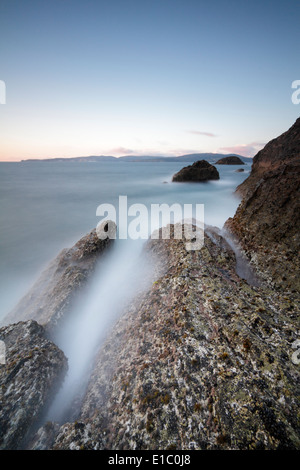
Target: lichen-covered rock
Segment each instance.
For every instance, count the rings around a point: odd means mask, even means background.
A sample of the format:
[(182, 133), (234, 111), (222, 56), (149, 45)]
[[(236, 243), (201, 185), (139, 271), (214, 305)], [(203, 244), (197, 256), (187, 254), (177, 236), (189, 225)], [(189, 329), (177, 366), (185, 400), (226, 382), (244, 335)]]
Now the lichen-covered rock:
[(193, 163), (193, 164), (183, 168), (173, 176), (172, 181), (175, 182), (205, 182), (209, 180), (219, 180), (219, 173), (215, 166), (211, 165), (208, 161), (202, 160)]
[[(107, 429), (107, 424), (104, 419), (100, 419), (102, 414), (98, 415), (88, 422), (77, 421), (73, 423), (67, 423), (61, 427), (55, 437), (55, 444), (53, 444), (54, 438), (52, 441), (52, 450), (102, 450), (107, 448), (106, 445), (107, 439), (105, 430)], [(99, 433), (99, 429), (103, 430)]]
[(47, 326), (48, 332), (57, 327), (82, 291), (100, 259), (112, 243), (114, 239), (107, 238), (103, 240), (99, 238), (95, 229), (78, 241), (72, 248), (63, 250), (50, 264), (27, 294), (20, 300), (18, 304), (6, 317), (2, 323), (6, 324), (33, 319), (43, 325)]
[(46, 338), (44, 328), (35, 321), (30, 320), (26, 322), (20, 322), (0, 329), (0, 339), (5, 343), (5, 364), (0, 366), (1, 403), (0, 412), (0, 449), (17, 449), (21, 447), (33, 425), (37, 422), (49, 400), (60, 384), (67, 369), (67, 361), (63, 353), (59, 348)]
[(260, 286), (252, 286), (237, 276), (235, 269), (236, 260), (233, 252), (218, 233), (213, 237), (211, 232), (201, 250), (187, 251), (183, 240), (151, 240), (147, 246), (148, 251), (166, 260), (167, 270), (153, 285), (152, 289), (137, 303), (133, 304), (115, 326), (99, 352), (77, 422), (63, 425), (53, 445), (52, 449), (114, 449), (300, 449), (299, 424), (299, 365), (292, 361), (293, 345), (299, 334), (299, 299), (295, 293), (288, 297), (271, 289), (261, 280)]
[(52, 445), (54, 440), (58, 433), (60, 429), (60, 424), (48, 421), (34, 433), (32, 433), (31, 437), (26, 445), (26, 449), (35, 450), (42, 450), (49, 449)]

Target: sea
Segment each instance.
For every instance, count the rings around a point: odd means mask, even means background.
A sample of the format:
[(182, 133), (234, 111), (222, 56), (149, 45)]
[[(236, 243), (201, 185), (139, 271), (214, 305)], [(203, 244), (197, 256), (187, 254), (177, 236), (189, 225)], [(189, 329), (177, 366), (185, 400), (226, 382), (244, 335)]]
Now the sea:
[[(0, 321), (10, 312), (32, 286), (47, 266), (62, 249), (71, 247), (82, 237), (98, 226), (107, 214), (111, 216), (115, 208), (117, 227), (122, 213), (123, 225), (128, 228), (128, 239), (119, 239), (117, 234), (112, 249), (96, 270), (86, 290), (64, 324), (56, 333), (55, 342), (65, 354), (68, 360), (68, 371), (62, 387), (52, 401), (41, 420), (40, 425), (48, 421), (63, 422), (77, 419), (78, 403), (85, 392), (88, 383), (93, 361), (108, 329), (112, 327), (135, 294), (145, 288), (145, 279), (153, 280), (150, 273), (156, 269), (148, 263), (143, 263), (140, 256), (143, 245), (152, 232), (151, 221), (151, 210), (154, 205), (182, 208), (191, 207), (197, 217), (197, 207), (201, 207), (202, 223), (222, 229), (226, 220), (234, 214), (241, 200), (234, 193), (236, 188), (248, 175), (251, 168), (250, 163), (243, 166), (244, 172), (235, 172), (240, 166), (217, 165), (220, 176), (219, 180), (202, 183), (172, 183), (172, 176), (184, 166), (181, 162), (128, 162), (122, 161), (90, 163), (86, 162), (33, 162), (0, 163)], [(147, 231), (137, 230), (130, 232), (129, 227), (138, 219), (136, 209), (147, 210), (146, 217), (139, 219), (142, 225), (147, 222)], [(124, 225), (124, 210), (120, 210), (120, 200), (126, 203), (127, 212)], [(173, 221), (179, 221), (184, 212), (179, 210)]]

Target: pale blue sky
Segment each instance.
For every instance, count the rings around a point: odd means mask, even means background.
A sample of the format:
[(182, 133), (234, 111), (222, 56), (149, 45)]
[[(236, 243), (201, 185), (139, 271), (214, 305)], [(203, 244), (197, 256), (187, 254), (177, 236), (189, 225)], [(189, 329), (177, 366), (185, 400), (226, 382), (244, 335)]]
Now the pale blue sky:
[(300, 114), (300, 106), (292, 103), (292, 81), (300, 79), (300, 0), (213, 0), (209, 1), (195, 0), (84, 0), (0, 0), (0, 42), (1, 46), (0, 79), (6, 82), (6, 105), (0, 105), (0, 159), (6, 161), (26, 158), (67, 157), (85, 155), (163, 154), (174, 155), (195, 152), (236, 152), (251, 156), (266, 142), (288, 129)]

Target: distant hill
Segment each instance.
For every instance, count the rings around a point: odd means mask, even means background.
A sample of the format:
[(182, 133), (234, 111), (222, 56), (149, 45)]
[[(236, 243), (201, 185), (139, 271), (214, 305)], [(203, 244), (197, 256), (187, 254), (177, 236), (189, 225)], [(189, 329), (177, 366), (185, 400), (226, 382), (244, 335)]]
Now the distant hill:
[(192, 163), (199, 160), (206, 160), (210, 162), (210, 163), (214, 163), (221, 158), (231, 156), (237, 156), (246, 163), (252, 163), (252, 158), (244, 157), (240, 155), (234, 154), (203, 153), (197, 153), (195, 154), (189, 154), (175, 157), (173, 156), (147, 156), (143, 155), (137, 156), (126, 155), (118, 158), (117, 157), (100, 155), (102, 156), (86, 156), (66, 158), (60, 158), (34, 159), (20, 160), (23, 162), (34, 162), (38, 161), (45, 162), (90, 162), (94, 163), (99, 162), (111, 162), (115, 161), (132, 162), (167, 162), (165, 161), (174, 162), (187, 162)]
[(31, 159), (21, 160), (21, 162), (35, 162), (39, 161), (44, 162), (99, 162), (112, 161), (117, 160), (117, 158), (112, 156), (89, 156), (85, 157), (81, 156), (83, 157), (74, 157), (68, 158), (60, 157), (56, 158), (36, 159)]

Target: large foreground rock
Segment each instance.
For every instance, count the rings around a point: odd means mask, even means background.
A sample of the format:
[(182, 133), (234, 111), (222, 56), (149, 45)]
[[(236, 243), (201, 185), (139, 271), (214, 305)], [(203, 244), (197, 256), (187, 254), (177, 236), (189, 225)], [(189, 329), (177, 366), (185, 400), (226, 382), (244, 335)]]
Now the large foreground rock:
[(205, 182), (209, 180), (219, 180), (219, 173), (215, 166), (211, 165), (208, 161), (202, 160), (194, 163), (193, 164), (183, 168), (177, 173), (173, 176), (172, 181), (175, 182)]
[(82, 293), (82, 289), (86, 286), (87, 282), (91, 277), (100, 259), (111, 245), (113, 239), (107, 238), (103, 240), (99, 238), (95, 229), (82, 238), (71, 249), (65, 249), (53, 260), (27, 294), (21, 299), (17, 305), (6, 317), (2, 323), (6, 324), (33, 319), (47, 327), (47, 331), (53, 331), (60, 323), (65, 316), (70, 310), (77, 297)]
[(243, 449), (300, 449), (299, 420), (299, 366), (293, 355), (299, 327), (297, 295), (287, 297), (271, 289), (263, 283), (256, 288), (236, 275), (236, 258), (225, 240), (213, 229), (206, 238), (202, 250), (187, 251), (183, 240), (151, 240), (148, 245), (148, 250), (166, 261), (167, 270), (144, 297), (130, 308), (114, 327), (98, 355), (86, 394), (76, 421), (62, 425), (52, 444), (52, 449)]
[(266, 145), (254, 158), (250, 176), (237, 188), (237, 192), (243, 196), (242, 201), (237, 210), (235, 216), (227, 221), (226, 227), (236, 238), (250, 260), (265, 277), (278, 288), (300, 291), (300, 260), (299, 256), (300, 242), (300, 118), (294, 125), (286, 132)]
[(29, 432), (40, 417), (48, 402), (56, 391), (62, 380), (67, 368), (67, 361), (62, 351), (45, 337), (45, 332), (43, 327), (34, 321), (26, 321), (0, 328), (0, 338), (5, 346), (5, 364), (0, 365), (0, 392), (1, 396), (0, 419), (0, 449), (17, 449), (21, 447)]

